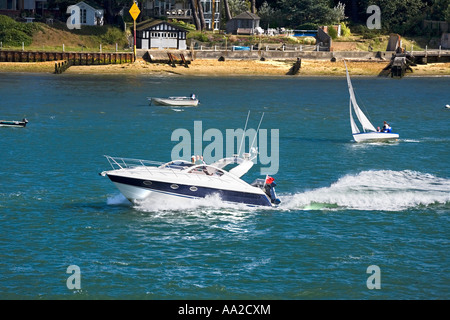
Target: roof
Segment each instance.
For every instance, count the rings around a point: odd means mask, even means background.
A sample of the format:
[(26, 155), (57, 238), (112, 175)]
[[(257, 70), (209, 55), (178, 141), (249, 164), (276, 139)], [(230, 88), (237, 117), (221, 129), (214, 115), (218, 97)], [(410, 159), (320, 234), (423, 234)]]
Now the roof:
[(259, 16), (248, 11), (246, 11), (234, 17), (233, 18), (233, 19), (246, 20), (260, 20), (260, 18)]
[(100, 7), (96, 4), (89, 1), (82, 1), (75, 4), (77, 6), (81, 4), (85, 4), (86, 6), (90, 7), (95, 10), (104, 10), (104, 9)]
[(188, 30), (184, 28), (174, 24), (170, 23), (166, 21), (155, 19), (157, 20), (152, 19), (148, 19), (150, 20), (143, 21), (136, 24), (136, 30), (138, 31), (147, 30), (152, 28), (158, 25), (162, 24), (166, 24), (170, 26), (175, 29), (177, 29), (183, 31), (188, 31)]

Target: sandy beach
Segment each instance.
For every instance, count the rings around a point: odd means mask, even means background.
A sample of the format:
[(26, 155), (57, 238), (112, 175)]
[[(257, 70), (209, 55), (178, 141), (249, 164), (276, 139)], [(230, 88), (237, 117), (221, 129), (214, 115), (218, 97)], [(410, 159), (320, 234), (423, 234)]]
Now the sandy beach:
[[(293, 61), (271, 60), (262, 61), (256, 60), (233, 60), (219, 61), (211, 59), (206, 60), (195, 60), (187, 67), (180, 65), (173, 67), (167, 64), (159, 63), (149, 63), (139, 58), (135, 63), (108, 65), (72, 66), (64, 72), (71, 74), (146, 74), (192, 76), (287, 76), (294, 63)], [(297, 76), (345, 76), (345, 68), (342, 61), (335, 62), (320, 60), (302, 60), (301, 68)], [(0, 72), (34, 72), (53, 73), (55, 69), (55, 62), (21, 63), (0, 62)], [(377, 76), (381, 74), (383, 69), (388, 65), (388, 61), (358, 62), (350, 60), (347, 64), (352, 75)], [(432, 63), (425, 65), (418, 65), (413, 68), (413, 72), (407, 72), (406, 76), (450, 76), (450, 63)]]

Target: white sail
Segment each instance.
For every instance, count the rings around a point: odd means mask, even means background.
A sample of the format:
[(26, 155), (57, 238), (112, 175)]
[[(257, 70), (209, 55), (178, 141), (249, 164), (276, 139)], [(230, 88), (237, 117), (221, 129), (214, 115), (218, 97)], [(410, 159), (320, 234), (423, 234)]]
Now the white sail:
[[(346, 64), (344, 59), (344, 63), (346, 68), (346, 74), (348, 86), (350, 97), (350, 103), (353, 108), (358, 119), (361, 124), (364, 131), (364, 132), (369, 131), (376, 131), (375, 127), (372, 124), (365, 115), (359, 107), (356, 101), (352, 85)], [(357, 128), (352, 116), (350, 114), (352, 133), (358, 133), (360, 132)], [(355, 126), (358, 131), (356, 132), (354, 130)], [(350, 111), (351, 113), (351, 108)]]
[(349, 104), (350, 116), (350, 120), (352, 132), (352, 134), (356, 134), (361, 132), (360, 131), (357, 126), (353, 118), (352, 113), (352, 105), (351, 100)]

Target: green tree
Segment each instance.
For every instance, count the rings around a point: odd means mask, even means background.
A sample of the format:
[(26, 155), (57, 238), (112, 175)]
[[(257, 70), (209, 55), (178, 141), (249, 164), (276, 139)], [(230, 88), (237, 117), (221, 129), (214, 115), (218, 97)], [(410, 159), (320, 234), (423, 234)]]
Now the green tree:
[(286, 26), (294, 28), (299, 25), (307, 23), (320, 24), (325, 25), (331, 23), (332, 18), (332, 9), (330, 6), (330, 1), (326, 0), (279, 0), (277, 4), (282, 12), (286, 18)]
[(223, 0), (225, 15), (225, 21), (228, 21), (232, 19), (232, 17), (229, 5), (228, 0)]
[(413, 29), (424, 17), (423, 11), (426, 6), (421, 0), (367, 0), (367, 6), (374, 4), (380, 7), (381, 13), (381, 25), (384, 30), (390, 32), (395, 32), (400, 34), (404, 34)]
[(280, 27), (284, 25), (284, 18), (280, 10), (273, 7), (266, 1), (259, 7), (258, 11), (258, 15), (261, 19), (260, 23), (261, 27), (265, 28), (270, 26), (271, 27)]
[(448, 22), (448, 16), (446, 16), (447, 11), (449, 10), (450, 4), (449, 0), (431, 0), (428, 4), (426, 10), (426, 18), (430, 20), (443, 21), (447, 20)]
[(448, 4), (448, 5), (445, 12), (445, 18), (447, 22), (450, 22), (450, 4)]
[(250, 2), (247, 0), (228, 0), (229, 7), (231, 14), (233, 17), (238, 15), (243, 12), (245, 12), (250, 10)]

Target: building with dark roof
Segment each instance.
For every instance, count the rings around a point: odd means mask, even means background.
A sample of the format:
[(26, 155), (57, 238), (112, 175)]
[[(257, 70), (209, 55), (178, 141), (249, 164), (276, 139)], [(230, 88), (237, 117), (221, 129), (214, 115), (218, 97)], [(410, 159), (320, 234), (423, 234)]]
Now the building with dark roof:
[(183, 28), (165, 21), (159, 20), (149, 20), (138, 23), (136, 26), (136, 49), (175, 49), (184, 50), (187, 48), (186, 39), (188, 31)]
[(240, 14), (235, 17), (227, 22), (226, 27), (226, 32), (230, 34), (255, 34), (255, 29), (259, 27), (260, 23), (260, 17), (257, 15), (247, 11)]

